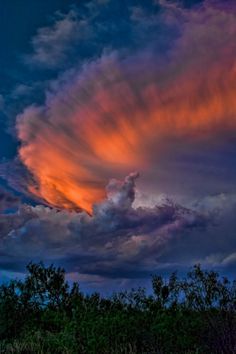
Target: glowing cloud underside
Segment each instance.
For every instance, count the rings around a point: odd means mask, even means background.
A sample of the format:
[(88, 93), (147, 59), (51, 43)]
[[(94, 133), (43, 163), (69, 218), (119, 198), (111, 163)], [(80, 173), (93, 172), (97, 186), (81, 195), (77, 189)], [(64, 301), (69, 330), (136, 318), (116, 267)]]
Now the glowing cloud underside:
[(169, 53), (161, 56), (153, 49), (155, 45), (126, 58), (113, 54), (106, 56), (84, 67), (83, 71), (71, 77), (53, 93), (49, 94), (44, 107), (29, 106), (18, 118), (18, 134), (21, 144), (19, 155), (22, 161), (34, 177), (35, 184), (29, 186), (29, 190), (35, 195), (53, 206), (69, 209), (84, 209), (90, 212), (93, 204), (104, 198), (106, 181), (118, 174), (126, 174), (133, 170), (148, 170), (152, 168), (153, 156), (164, 155), (164, 146), (174, 139), (180, 139), (187, 144), (189, 140), (202, 141), (202, 139), (222, 139), (230, 133), (236, 131), (236, 11), (225, 11), (208, 5), (197, 11), (182, 12), (181, 36), (177, 39)]

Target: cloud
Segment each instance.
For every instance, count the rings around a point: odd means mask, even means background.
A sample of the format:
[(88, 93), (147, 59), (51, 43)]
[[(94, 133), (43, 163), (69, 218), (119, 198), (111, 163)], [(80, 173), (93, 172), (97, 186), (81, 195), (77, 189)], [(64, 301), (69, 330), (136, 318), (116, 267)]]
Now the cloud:
[(33, 88), (28, 85), (24, 84), (17, 84), (13, 90), (11, 94), (11, 98), (16, 99), (18, 98), (23, 99), (21, 98), (29, 95), (32, 93)]
[[(196, 7), (184, 8), (173, 2), (157, 2), (155, 10), (140, 6), (131, 6), (119, 17), (113, 7), (115, 2), (103, 3), (103, 11), (99, 11), (97, 2), (89, 2), (87, 18), (74, 10), (66, 15), (59, 15), (53, 26), (39, 30), (33, 41), (34, 52), (27, 58), (35, 67), (59, 69), (70, 68), (47, 86), (45, 102), (39, 104), (36, 97), (17, 118), (16, 126), (19, 142), (19, 155), (14, 163), (5, 163), (0, 169), (1, 176), (7, 178), (10, 185), (43, 205), (19, 205), (17, 212), (1, 215), (1, 267), (8, 269), (24, 266), (31, 258), (62, 264), (71, 272), (79, 272), (86, 279), (124, 278), (129, 279), (145, 277), (158, 270), (186, 267), (197, 262), (227, 269), (235, 265), (235, 188), (236, 168), (235, 159), (236, 103), (235, 99), (236, 9), (220, 2), (206, 1)], [(12, 95), (22, 97), (29, 94), (28, 85), (18, 85)], [(131, 171), (139, 171), (142, 177), (135, 190), (136, 174), (131, 174), (124, 181), (118, 180)], [(163, 194), (175, 194), (173, 201), (166, 200)], [(74, 55), (70, 58), (71, 51), (80, 52), (81, 57)], [(83, 63), (73, 65), (82, 58)], [(86, 51), (87, 44), (92, 51)]]
[(33, 54), (26, 56), (26, 63), (43, 68), (54, 69), (60, 67), (68, 56), (75, 43), (86, 41), (88, 40), (91, 34), (88, 22), (84, 19), (79, 19), (76, 10), (71, 10), (66, 14), (58, 13), (55, 21), (52, 26), (44, 27), (38, 29), (37, 33), (32, 40)]
[(133, 1), (128, 1), (125, 7), (119, 3), (107, 0), (97, 1), (93, 0), (73, 6), (68, 13), (64, 14), (57, 12), (54, 16), (54, 21), (46, 27), (39, 28), (36, 34), (32, 39), (32, 52), (25, 56), (25, 62), (34, 68), (47, 69), (62, 69), (69, 68), (77, 64), (81, 65), (85, 61), (89, 61), (102, 55), (103, 51), (111, 51), (116, 50), (130, 52), (143, 46), (157, 38), (160, 42), (160, 48), (164, 49), (174, 32), (170, 35), (168, 35), (167, 25), (159, 13), (161, 8), (167, 7), (149, 0), (145, 4), (135, 5)]
[(232, 273), (235, 269), (234, 257), (236, 250), (235, 236), (236, 222), (235, 218), (236, 208), (236, 194), (227, 194), (221, 193), (221, 194), (209, 196), (202, 199), (197, 202), (193, 202), (192, 208), (203, 214), (208, 213), (211, 217), (211, 222), (205, 232), (198, 232), (198, 230), (194, 230), (184, 239), (184, 243), (181, 239), (176, 238), (172, 240), (171, 244), (161, 256), (159, 260), (162, 264), (169, 263), (174, 264), (176, 268), (185, 268), (197, 263), (201, 263), (205, 267), (214, 268), (225, 274)]
[(34, 181), (31, 174), (29, 172), (17, 157), (13, 160), (3, 160), (0, 165), (0, 177), (5, 180), (6, 180), (10, 188), (11, 188), (16, 191), (21, 193), (25, 196), (27, 197), (31, 197), (31, 199), (35, 199), (32, 194), (28, 191), (28, 186), (30, 185), (34, 185)]
[[(233, 137), (236, 127), (235, 79), (236, 75), (235, 64), (236, 47), (234, 39), (236, 34), (236, 11), (222, 10), (207, 3), (198, 9), (182, 10), (181, 20), (178, 25), (180, 35), (169, 52), (163, 55), (156, 51), (155, 43), (133, 54), (126, 55), (115, 52), (105, 54), (100, 58), (84, 65), (83, 69), (63, 76), (63, 84), (59, 81), (47, 95), (46, 103), (42, 106), (30, 105), (17, 119), (18, 137), (21, 143), (18, 156), (34, 178), (37, 187), (29, 185), (30, 192), (55, 207), (71, 209), (84, 209), (90, 212), (93, 204), (104, 198), (106, 181), (115, 176), (119, 177), (126, 174), (131, 170), (137, 170), (146, 176), (154, 174), (159, 162), (166, 161), (170, 150), (175, 157), (175, 152), (202, 151), (207, 147), (211, 150)], [(175, 25), (179, 22), (171, 11), (171, 18), (169, 12), (164, 12), (162, 16)]]
[(18, 206), (20, 202), (19, 198), (15, 197), (14, 195), (7, 191), (2, 188), (0, 188), (0, 213), (4, 212), (8, 209), (14, 208)]
[[(2, 268), (9, 268), (10, 263), (12, 268), (16, 258), (19, 264), (32, 260), (43, 260), (62, 263), (70, 271), (107, 277), (132, 278), (143, 277), (158, 267), (158, 259), (172, 239), (178, 237), (187, 237), (189, 231), (195, 229), (204, 230), (208, 224), (208, 216), (190, 210), (170, 202), (150, 208), (136, 208), (132, 207), (135, 197), (135, 181), (138, 174), (131, 174), (123, 181), (111, 180), (107, 187), (107, 199), (100, 203), (94, 205), (93, 216), (83, 213), (60, 211), (39, 205), (34, 207), (25, 205), (21, 205), (15, 214), (7, 215), (1, 215), (1, 240), (0, 245), (1, 259), (0, 264)], [(11, 256), (15, 257), (11, 263)]]

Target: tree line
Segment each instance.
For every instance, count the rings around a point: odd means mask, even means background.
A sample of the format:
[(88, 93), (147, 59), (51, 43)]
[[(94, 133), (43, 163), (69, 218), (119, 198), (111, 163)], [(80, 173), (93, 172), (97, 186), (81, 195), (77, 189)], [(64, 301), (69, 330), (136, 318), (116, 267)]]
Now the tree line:
[(236, 281), (231, 281), (225, 277), (220, 277), (218, 273), (212, 270), (203, 270), (200, 265), (194, 266), (185, 277), (178, 278), (177, 273), (172, 273), (167, 280), (159, 275), (152, 276), (152, 293), (148, 295), (144, 287), (116, 293), (109, 297), (103, 297), (99, 293), (85, 294), (81, 291), (78, 282), (70, 286), (65, 278), (65, 269), (53, 265), (46, 267), (41, 263), (37, 264), (31, 263), (27, 267), (27, 274), (24, 280), (13, 280), (0, 286), (0, 353), (16, 353), (35, 354), (39, 353), (104, 354), (186, 354), (230, 354), (236, 353)]

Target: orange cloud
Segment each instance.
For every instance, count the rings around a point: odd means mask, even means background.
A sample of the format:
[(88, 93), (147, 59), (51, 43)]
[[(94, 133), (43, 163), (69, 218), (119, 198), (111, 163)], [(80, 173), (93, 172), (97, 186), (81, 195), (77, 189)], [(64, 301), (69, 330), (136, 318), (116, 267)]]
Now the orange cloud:
[(122, 59), (115, 55), (106, 56), (89, 65), (66, 84), (48, 97), (44, 107), (29, 107), (18, 118), (17, 129), (21, 144), (19, 155), (22, 161), (32, 174), (36, 184), (28, 186), (31, 192), (51, 205), (61, 208), (92, 211), (92, 205), (105, 197), (105, 185), (111, 177), (128, 174), (131, 170), (147, 171), (152, 169), (153, 157), (164, 154), (164, 147), (174, 139), (182, 139), (187, 146), (189, 140), (200, 141), (211, 138), (218, 140), (236, 129), (236, 13), (205, 5), (201, 10), (191, 10), (182, 12), (181, 35), (168, 55), (160, 56), (150, 48), (138, 54)]

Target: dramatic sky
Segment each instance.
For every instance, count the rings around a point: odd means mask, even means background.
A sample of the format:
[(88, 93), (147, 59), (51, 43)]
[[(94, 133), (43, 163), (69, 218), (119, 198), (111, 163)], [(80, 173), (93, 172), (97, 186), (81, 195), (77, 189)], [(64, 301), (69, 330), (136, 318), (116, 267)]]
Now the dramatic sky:
[(198, 0), (73, 0), (0, 0), (0, 270), (2, 279), (21, 274), (29, 261), (44, 261), (65, 267), (71, 279), (79, 279), (87, 289), (114, 289), (147, 283), (153, 273), (167, 273), (176, 269), (182, 271), (199, 262), (205, 267), (215, 268), (226, 274), (233, 274), (236, 268), (236, 1)]

